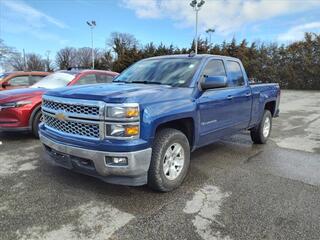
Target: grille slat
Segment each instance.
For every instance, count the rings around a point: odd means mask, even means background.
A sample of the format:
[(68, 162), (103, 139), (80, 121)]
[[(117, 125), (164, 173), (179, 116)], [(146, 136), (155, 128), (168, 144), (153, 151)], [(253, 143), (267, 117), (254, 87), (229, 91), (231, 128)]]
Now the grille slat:
[(91, 106), (85, 105), (69, 104), (51, 101), (44, 99), (43, 98), (42, 106), (56, 111), (63, 111), (71, 113), (87, 115), (99, 116), (99, 106)]
[(99, 138), (99, 125), (97, 122), (96, 124), (92, 123), (86, 123), (67, 121), (61, 121), (57, 119), (46, 114), (43, 115), (44, 119), (44, 121), (47, 126), (55, 129), (59, 131), (71, 134), (88, 137), (95, 138)]
[[(44, 124), (54, 130), (61, 132), (78, 136), (91, 138), (98, 139), (103, 135), (103, 129), (104, 128), (100, 129), (100, 124), (103, 119), (100, 114), (104, 105), (96, 101), (91, 101), (64, 99), (60, 99), (48, 97), (44, 97), (42, 102), (42, 106), (43, 120)], [(62, 114), (63, 118), (58, 118)]]

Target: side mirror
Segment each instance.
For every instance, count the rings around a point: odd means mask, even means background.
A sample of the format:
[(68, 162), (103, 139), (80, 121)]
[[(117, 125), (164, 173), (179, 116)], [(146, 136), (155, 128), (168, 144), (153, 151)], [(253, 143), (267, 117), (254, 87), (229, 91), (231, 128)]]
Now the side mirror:
[(200, 85), (202, 86), (200, 87), (204, 90), (216, 88), (220, 88), (227, 87), (227, 80), (226, 76), (207, 76), (205, 75), (203, 80)]
[(8, 82), (3, 82), (2, 84), (2, 88), (5, 88), (10, 86), (12, 85)]

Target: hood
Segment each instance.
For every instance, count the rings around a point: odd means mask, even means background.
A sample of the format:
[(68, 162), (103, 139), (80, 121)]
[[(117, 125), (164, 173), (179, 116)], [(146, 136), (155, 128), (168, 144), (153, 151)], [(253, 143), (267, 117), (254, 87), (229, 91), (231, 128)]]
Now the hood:
[(91, 100), (97, 100), (112, 103), (137, 102), (141, 104), (146, 103), (151, 103), (161, 101), (168, 101), (178, 99), (186, 98), (190, 98), (193, 88), (183, 88), (173, 87), (165, 85), (135, 84), (113, 83), (108, 84), (85, 85), (52, 90), (46, 93), (46, 95), (54, 96), (58, 97), (71, 98)]
[(1, 91), (0, 94), (0, 103), (10, 102), (22, 100), (29, 98), (38, 96), (43, 94), (43, 93), (48, 90), (41, 88), (26, 88), (22, 89), (18, 89)]

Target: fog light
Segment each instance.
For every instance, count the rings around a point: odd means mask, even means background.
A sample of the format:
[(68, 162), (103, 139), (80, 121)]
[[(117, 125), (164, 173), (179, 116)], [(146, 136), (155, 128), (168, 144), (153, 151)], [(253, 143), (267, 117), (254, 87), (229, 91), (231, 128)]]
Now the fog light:
[(107, 157), (106, 156), (105, 161), (107, 165), (118, 166), (124, 166), (128, 165), (128, 161), (127, 157)]

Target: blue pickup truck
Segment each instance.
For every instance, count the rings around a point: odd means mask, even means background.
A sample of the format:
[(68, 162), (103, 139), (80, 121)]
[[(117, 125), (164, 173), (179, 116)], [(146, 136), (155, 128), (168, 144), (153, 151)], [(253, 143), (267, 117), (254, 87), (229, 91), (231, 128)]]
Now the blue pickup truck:
[(134, 186), (147, 184), (152, 188), (159, 191), (171, 191), (182, 183), (188, 171), (191, 151), (243, 130), (249, 130), (253, 143), (264, 144), (270, 135), (273, 117), (277, 117), (279, 113), (280, 90), (277, 83), (250, 85), (244, 68), (240, 60), (231, 57), (211, 55), (173, 55), (144, 59), (134, 64), (117, 77), (110, 84), (90, 85), (53, 90), (44, 95), (42, 104), (43, 122), (39, 128), (39, 134), (45, 150), (44, 158), (53, 164), (102, 179), (106, 182)]

